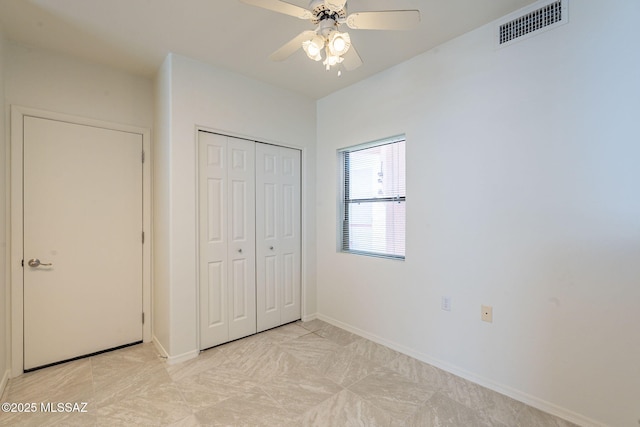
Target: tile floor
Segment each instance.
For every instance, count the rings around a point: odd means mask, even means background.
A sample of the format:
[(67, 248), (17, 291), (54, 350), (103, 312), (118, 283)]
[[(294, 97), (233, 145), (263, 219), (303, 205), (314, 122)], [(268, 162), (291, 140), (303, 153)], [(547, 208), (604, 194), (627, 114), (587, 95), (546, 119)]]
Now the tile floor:
[(526, 427), (549, 426), (566, 427), (572, 424), (321, 321), (297, 322), (205, 351), (197, 358), (177, 365), (168, 365), (158, 355), (153, 344), (144, 344), (41, 370), (10, 380), (1, 402), (36, 403), (39, 410), (42, 402), (87, 403), (86, 413), (0, 413), (0, 426), (24, 426), (156, 426), (345, 426), (475, 426)]

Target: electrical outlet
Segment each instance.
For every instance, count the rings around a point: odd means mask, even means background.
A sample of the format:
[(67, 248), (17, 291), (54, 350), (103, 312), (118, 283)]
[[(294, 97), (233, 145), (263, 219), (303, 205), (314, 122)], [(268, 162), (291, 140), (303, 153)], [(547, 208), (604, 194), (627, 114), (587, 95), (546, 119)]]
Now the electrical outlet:
[(443, 296), (441, 299), (441, 309), (445, 311), (451, 311), (451, 297), (447, 296)]
[(492, 309), (493, 311), (492, 306), (488, 306), (482, 305), (481, 308), (481, 320), (490, 323), (492, 323), (493, 316)]

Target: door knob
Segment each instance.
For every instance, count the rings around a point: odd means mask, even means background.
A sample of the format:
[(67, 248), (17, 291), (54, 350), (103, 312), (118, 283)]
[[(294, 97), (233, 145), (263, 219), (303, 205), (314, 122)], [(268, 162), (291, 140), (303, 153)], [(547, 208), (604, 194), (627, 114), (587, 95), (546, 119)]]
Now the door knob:
[(269, 249), (273, 251), (274, 250), (274, 246), (270, 246), (270, 248)]
[(28, 265), (31, 267), (48, 266), (52, 266), (52, 263), (41, 263), (39, 259), (31, 259), (28, 261)]
[(242, 253), (243, 252), (242, 249), (238, 249), (238, 253)]

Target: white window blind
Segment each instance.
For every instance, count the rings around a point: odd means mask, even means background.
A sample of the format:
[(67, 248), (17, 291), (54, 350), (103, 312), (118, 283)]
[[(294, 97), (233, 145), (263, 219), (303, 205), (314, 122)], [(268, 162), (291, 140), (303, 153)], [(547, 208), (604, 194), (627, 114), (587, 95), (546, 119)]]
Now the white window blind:
[(391, 140), (386, 140), (374, 145), (370, 144), (350, 148), (341, 152), (344, 179), (341, 221), (341, 251), (401, 259), (405, 258), (405, 205), (406, 201), (405, 152), (405, 140), (396, 138)]

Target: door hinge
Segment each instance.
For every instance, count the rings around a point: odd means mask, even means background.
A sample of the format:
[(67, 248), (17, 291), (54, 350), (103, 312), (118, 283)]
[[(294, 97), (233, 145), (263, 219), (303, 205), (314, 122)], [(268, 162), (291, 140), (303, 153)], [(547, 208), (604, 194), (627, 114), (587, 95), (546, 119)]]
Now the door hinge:
[(145, 152), (143, 149), (141, 156), (142, 163), (146, 162), (145, 161)]
[(142, 324), (146, 323), (145, 322), (145, 314), (143, 311), (142, 316)]
[(21, 266), (24, 267), (24, 260), (21, 260)]
[(145, 235), (144, 230), (141, 235), (142, 241), (143, 245), (145, 241)]

